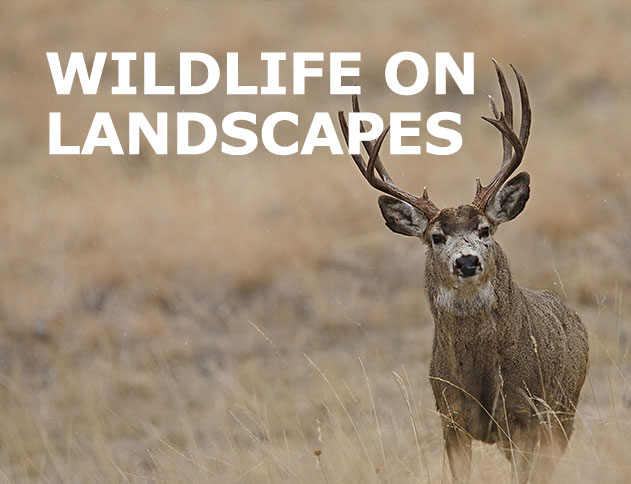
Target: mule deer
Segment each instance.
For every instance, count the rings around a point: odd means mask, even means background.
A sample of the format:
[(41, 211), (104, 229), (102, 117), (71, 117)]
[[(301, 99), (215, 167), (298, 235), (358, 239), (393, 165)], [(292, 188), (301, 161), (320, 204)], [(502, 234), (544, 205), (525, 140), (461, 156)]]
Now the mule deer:
[[(467, 482), (470, 476), (472, 439), (497, 444), (511, 462), (513, 482), (547, 481), (558, 458), (565, 449), (573, 430), (573, 418), (588, 366), (588, 345), (586, 331), (578, 316), (553, 293), (520, 288), (513, 280), (507, 258), (493, 236), (498, 226), (521, 213), (529, 197), (529, 175), (524, 171), (509, 179), (521, 163), (530, 133), (531, 113), (527, 90), (521, 74), (513, 67), (519, 87), (521, 103), (521, 123), (518, 135), (513, 129), (513, 109), (511, 95), (502, 70), (494, 60), (505, 111), (500, 112), (491, 97), (492, 118), (482, 117), (501, 132), (503, 144), (503, 159), (499, 170), (488, 186), (482, 186), (478, 178), (475, 195), (471, 204), (441, 210), (430, 200), (426, 188), (421, 197), (408, 193), (395, 185), (380, 160), (379, 151), (389, 128), (374, 141), (364, 141), (363, 145), (369, 157), (367, 165), (360, 154), (352, 156), (362, 174), (373, 187), (389, 195), (379, 197), (379, 205), (388, 228), (397, 233), (418, 238), (427, 245), (425, 287), (435, 324), (430, 379), (442, 424), (445, 448), (454, 482)], [(348, 127), (341, 110), (338, 117), (348, 145)], [(353, 95), (353, 111), (360, 112), (357, 97)]]

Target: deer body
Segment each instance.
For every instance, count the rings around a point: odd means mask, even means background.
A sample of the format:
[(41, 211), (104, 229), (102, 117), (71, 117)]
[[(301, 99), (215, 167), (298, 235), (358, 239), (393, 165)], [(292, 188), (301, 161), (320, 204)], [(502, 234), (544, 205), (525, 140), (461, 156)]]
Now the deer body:
[[(505, 110), (500, 113), (491, 98), (494, 119), (483, 118), (502, 132), (504, 155), (500, 170), (488, 186), (478, 184), (473, 202), (469, 205), (439, 210), (430, 200), (426, 190), (420, 198), (395, 186), (377, 155), (388, 129), (374, 142), (363, 141), (370, 160), (366, 164), (360, 155), (352, 155), (359, 169), (372, 186), (392, 196), (380, 196), (379, 205), (387, 226), (396, 233), (417, 237), (428, 246), (425, 272), (426, 290), (435, 326), (430, 377), (438, 411), (441, 416), (445, 447), (454, 481), (469, 482), (472, 439), (497, 444), (511, 462), (513, 480), (521, 483), (531, 481), (547, 482), (557, 459), (565, 449), (573, 430), (573, 419), (588, 365), (587, 333), (578, 316), (553, 293), (520, 288), (513, 281), (506, 255), (492, 237), (499, 225), (511, 220), (521, 213), (529, 197), (529, 174), (522, 172), (508, 180), (521, 162), (529, 136), (531, 113), (525, 82), (515, 69), (520, 91), (522, 118), (519, 135), (512, 128), (513, 110), (511, 96), (501, 69), (495, 62)], [(348, 143), (348, 130), (344, 116), (340, 111), (341, 128)], [(353, 109), (359, 111), (358, 101), (353, 97)]]
[[(498, 244), (492, 244), (494, 276), (489, 289), (480, 289), (484, 294), (459, 297), (459, 289), (445, 288), (436, 272), (436, 262), (429, 253), (426, 268), (426, 288), (435, 326), (430, 378), (438, 410), (443, 419), (445, 442), (455, 479), (465, 480), (471, 457), (470, 451), (471, 439), (497, 444), (515, 464), (515, 479), (525, 481), (534, 470), (533, 479), (547, 482), (555, 460), (565, 448), (573, 430), (573, 416), (586, 373), (588, 348), (586, 332), (577, 315), (551, 292), (520, 288), (513, 282), (507, 259)], [(541, 447), (538, 466), (534, 466), (538, 442)], [(444, 296), (446, 291), (453, 291), (449, 297)]]

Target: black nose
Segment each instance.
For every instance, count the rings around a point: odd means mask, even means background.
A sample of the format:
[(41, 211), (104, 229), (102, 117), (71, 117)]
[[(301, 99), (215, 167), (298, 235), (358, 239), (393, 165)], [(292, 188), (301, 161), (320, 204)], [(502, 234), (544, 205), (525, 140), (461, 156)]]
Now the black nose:
[(470, 277), (476, 275), (479, 270), (481, 269), (480, 262), (477, 256), (469, 255), (467, 256), (463, 256), (459, 258), (455, 261), (455, 271), (459, 276), (464, 277)]

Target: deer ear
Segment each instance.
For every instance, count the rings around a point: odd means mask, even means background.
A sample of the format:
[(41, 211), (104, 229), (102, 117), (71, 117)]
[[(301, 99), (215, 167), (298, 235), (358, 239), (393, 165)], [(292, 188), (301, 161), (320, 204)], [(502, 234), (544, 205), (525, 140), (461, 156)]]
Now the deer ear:
[(487, 203), (485, 210), (486, 216), (495, 224), (500, 224), (511, 220), (522, 212), (529, 197), (530, 189), (529, 185), (530, 179), (529, 174), (525, 172), (521, 172), (506, 183), (491, 200)]
[(422, 237), (427, 226), (428, 220), (426, 216), (408, 203), (388, 196), (380, 196), (378, 202), (383, 216), (386, 222), (386, 226), (394, 232), (408, 236)]

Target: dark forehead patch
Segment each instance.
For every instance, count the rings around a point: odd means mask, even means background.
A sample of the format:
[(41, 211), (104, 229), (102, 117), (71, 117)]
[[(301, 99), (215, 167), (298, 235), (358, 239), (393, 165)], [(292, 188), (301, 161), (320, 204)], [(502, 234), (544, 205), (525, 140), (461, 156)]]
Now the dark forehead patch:
[(446, 235), (471, 231), (476, 230), (479, 224), (483, 219), (481, 213), (471, 205), (462, 205), (464, 206), (442, 209), (435, 221)]

